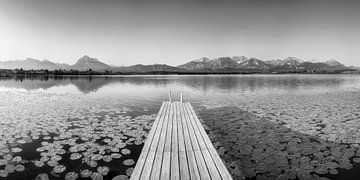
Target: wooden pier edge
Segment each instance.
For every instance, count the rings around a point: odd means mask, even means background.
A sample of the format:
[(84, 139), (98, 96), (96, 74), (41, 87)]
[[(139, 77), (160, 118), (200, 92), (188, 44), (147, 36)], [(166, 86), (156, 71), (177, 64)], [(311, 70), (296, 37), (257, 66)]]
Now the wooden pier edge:
[(169, 102), (163, 102), (144, 145), (142, 151), (131, 176), (129, 180), (147, 180), (151, 179), (162, 180), (186, 180), (190, 179), (195, 180), (232, 180), (232, 178), (211, 142), (200, 122), (193, 108), (189, 102), (183, 102), (182, 95), (180, 101), (172, 101), (169, 93)]

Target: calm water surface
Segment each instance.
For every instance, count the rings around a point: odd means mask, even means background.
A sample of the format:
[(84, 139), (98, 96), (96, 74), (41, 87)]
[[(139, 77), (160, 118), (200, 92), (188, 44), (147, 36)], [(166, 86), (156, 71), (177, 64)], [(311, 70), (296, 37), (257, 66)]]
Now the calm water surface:
[[(2, 137), (0, 141), (0, 178), (7, 179), (33, 179), (40, 174), (45, 174), (51, 179), (61, 179), (75, 177), (82, 178), (82, 171), (85, 178), (87, 169), (94, 178), (102, 177), (106, 179), (129, 177), (141, 150), (142, 145), (162, 102), (168, 100), (168, 94), (171, 90), (173, 100), (178, 100), (181, 92), (183, 92), (185, 101), (191, 102), (197, 111), (205, 114), (203, 120), (211, 128), (210, 120), (205, 119), (207, 110), (225, 107), (237, 107), (260, 118), (266, 118), (270, 123), (278, 124), (295, 132), (315, 137), (320, 141), (330, 142), (351, 147), (355, 154), (357, 145), (360, 141), (359, 122), (360, 118), (360, 76), (354, 75), (228, 75), (182, 76), (168, 75), (170, 76), (103, 76), (81, 77), (62, 76), (58, 77), (30, 77), (0, 78), (0, 133)], [(340, 165), (333, 167), (340, 171), (333, 176), (326, 172), (324, 176), (309, 170), (309, 174), (317, 174), (321, 177), (338, 178), (337, 174), (351, 178), (360, 177), (357, 173), (350, 169), (356, 169), (357, 165), (352, 160), (356, 155), (352, 155), (350, 159), (353, 166), (349, 168), (334, 159)], [(235, 179), (240, 179), (244, 176), (248, 178), (255, 178), (261, 174), (238, 174), (234, 169)], [(247, 165), (241, 165), (242, 171), (246, 172)], [(227, 160), (228, 165), (236, 159)], [(241, 155), (241, 160), (246, 157)], [(231, 164), (231, 168), (237, 168)]]

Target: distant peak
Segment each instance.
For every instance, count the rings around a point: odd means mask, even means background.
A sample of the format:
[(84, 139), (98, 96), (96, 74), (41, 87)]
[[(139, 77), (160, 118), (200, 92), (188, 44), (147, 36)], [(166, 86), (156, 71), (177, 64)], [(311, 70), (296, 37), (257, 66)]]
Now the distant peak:
[(95, 62), (99, 61), (95, 58), (92, 58), (86, 55), (85, 55), (78, 60), (79, 61), (97, 61)]
[(85, 55), (80, 58), (81, 59), (91, 59), (89, 56)]
[(338, 61), (334, 59), (330, 59), (330, 60), (325, 61), (327, 62), (338, 62)]
[(287, 61), (285, 60), (290, 61), (295, 61), (302, 62), (304, 61), (296, 57), (288, 57), (283, 60)]
[(202, 57), (193, 61), (198, 62), (206, 62), (210, 60), (210, 59), (206, 57)]
[(250, 57), (252, 58), (248, 59), (253, 61), (256, 60), (260, 60), (254, 57)]
[(331, 60), (327, 60), (325, 63), (331, 66), (345, 66), (345, 65), (341, 63), (334, 59), (329, 59)]
[(40, 61), (40, 60), (32, 58), (26, 58), (25, 61), (29, 61), (36, 62)]

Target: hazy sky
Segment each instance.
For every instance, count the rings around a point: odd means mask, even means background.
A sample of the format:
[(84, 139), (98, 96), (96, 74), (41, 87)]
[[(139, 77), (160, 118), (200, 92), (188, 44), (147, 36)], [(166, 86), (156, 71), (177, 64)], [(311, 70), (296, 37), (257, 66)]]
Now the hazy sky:
[(290, 56), (295, 56), (306, 60), (315, 59), (321, 60), (336, 59), (348, 65), (360, 65), (360, 1), (356, 0), (186, 0), (152, 0), (4, 0), (0, 0), (0, 60), (23, 59), (29, 57), (41, 59), (47, 59), (57, 62), (73, 63), (79, 58), (85, 54), (110, 64), (117, 65), (165, 63), (172, 65), (177, 65), (193, 59), (205, 56), (210, 58), (240, 55), (265, 59), (284, 58)]

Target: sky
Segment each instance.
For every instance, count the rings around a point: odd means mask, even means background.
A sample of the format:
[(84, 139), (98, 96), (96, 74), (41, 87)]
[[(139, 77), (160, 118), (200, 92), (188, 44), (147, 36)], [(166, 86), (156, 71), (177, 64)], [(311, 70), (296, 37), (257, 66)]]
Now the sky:
[(360, 1), (356, 0), (165, 0), (0, 0), (0, 61), (31, 58), (46, 59), (56, 62), (74, 64), (76, 60), (85, 55), (96, 58), (111, 65), (122, 65), (163, 63), (171, 65), (178, 65), (197, 58), (204, 57), (213, 58), (227, 56), (241, 56), (254, 57), (265, 60), (276, 59), (282, 59), (290, 56), (308, 60), (324, 61), (330, 59), (335, 59), (347, 65), (360, 65)]

